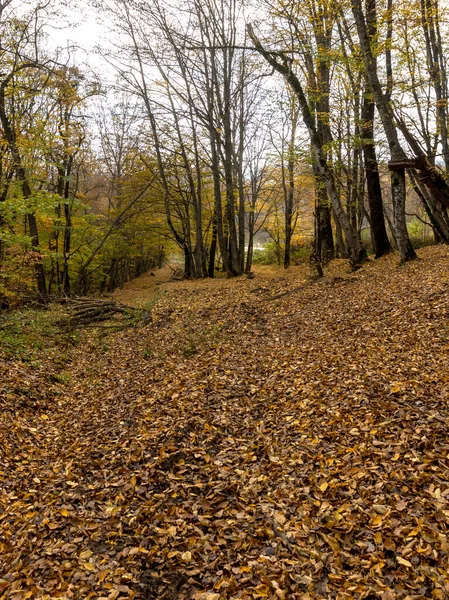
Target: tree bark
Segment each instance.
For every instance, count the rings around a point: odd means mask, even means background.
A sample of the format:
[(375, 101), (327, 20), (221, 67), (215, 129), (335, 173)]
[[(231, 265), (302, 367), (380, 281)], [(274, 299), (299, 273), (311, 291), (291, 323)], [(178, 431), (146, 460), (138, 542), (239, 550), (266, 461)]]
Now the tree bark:
[(386, 229), (382, 195), (378, 165), (374, 142), (374, 129), (373, 125), (375, 106), (369, 91), (365, 90), (364, 100), (362, 106), (361, 114), (362, 126), (362, 139), (368, 203), (369, 207), (373, 247), (375, 258), (379, 258), (391, 251), (391, 245), (389, 241)]

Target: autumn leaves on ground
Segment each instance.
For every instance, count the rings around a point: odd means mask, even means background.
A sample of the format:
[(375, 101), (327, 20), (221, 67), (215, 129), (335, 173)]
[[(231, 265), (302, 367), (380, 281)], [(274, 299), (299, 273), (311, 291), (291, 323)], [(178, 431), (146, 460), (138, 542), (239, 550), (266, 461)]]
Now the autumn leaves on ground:
[(324, 279), (313, 281), (306, 267), (295, 267), (287, 272), (259, 269), (255, 279), (176, 282), (145, 288), (149, 275), (120, 294), (137, 305), (153, 293), (152, 322), (101, 338), (93, 331), (82, 332), (75, 345), (50, 340), (39, 360), (24, 362), (7, 357), (1, 361), (0, 406), (0, 598), (149, 599), (272, 599), (377, 598), (388, 599), (449, 598), (449, 441), (448, 434), (449, 360), (449, 250), (441, 247), (420, 250), (420, 260), (397, 268), (397, 257), (386, 257), (350, 274), (344, 262), (333, 262)]

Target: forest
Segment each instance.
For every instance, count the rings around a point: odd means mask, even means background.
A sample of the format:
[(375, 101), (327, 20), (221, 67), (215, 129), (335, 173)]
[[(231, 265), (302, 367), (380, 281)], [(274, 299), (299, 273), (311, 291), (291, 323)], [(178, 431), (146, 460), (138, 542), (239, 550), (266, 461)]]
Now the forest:
[[(0, 0), (0, 600), (253, 600), (445, 600), (449, 598), (449, 164), (448, 97), (449, 6), (445, 0), (127, 0)], [(97, 25), (76, 33), (84, 21)]]
[(1, 151), (0, 162), (0, 294), (5, 308), (31, 298), (108, 293), (128, 280), (176, 256), (186, 278), (212, 277), (222, 272), (231, 277), (251, 272), (252, 260), (273, 260), (285, 267), (310, 254), (318, 272), (334, 257), (346, 257), (355, 269), (371, 254), (378, 258), (395, 248), (402, 263), (414, 259), (417, 245), (449, 242), (447, 63), (447, 8), (431, 1), (377, 3), (265, 2), (262, 9), (236, 0), (190, 1), (180, 10), (176, 2), (101, 2), (97, 11), (108, 32), (110, 43), (97, 49), (97, 71), (76, 63), (77, 54), (69, 44), (52, 49), (50, 24), (55, 22), (64, 5), (27, 5), (3, 0), (0, 16), (2, 32), (0, 102)]

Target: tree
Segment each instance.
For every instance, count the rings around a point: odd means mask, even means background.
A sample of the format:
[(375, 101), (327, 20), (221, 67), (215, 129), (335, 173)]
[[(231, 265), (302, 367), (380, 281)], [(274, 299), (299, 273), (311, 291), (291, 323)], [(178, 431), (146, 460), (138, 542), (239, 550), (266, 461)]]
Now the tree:
[[(50, 59), (41, 55), (40, 42), (42, 35), (41, 12), (46, 9), (38, 7), (20, 19), (11, 14), (5, 18), (4, 11), (10, 2), (1, 4), (0, 13), (2, 19), (2, 46), (0, 50), (0, 60), (2, 64), (2, 73), (0, 77), (0, 121), (3, 137), (11, 157), (13, 173), (20, 186), (24, 201), (29, 201), (33, 194), (33, 186), (27, 171), (22, 142), (21, 119), (25, 115), (19, 110), (23, 93), (35, 96), (48, 84), (48, 70), (53, 63)], [(39, 235), (36, 217), (31, 207), (27, 214), (27, 218), (31, 248), (33, 255), (34, 272), (38, 291), (42, 298), (47, 294), (46, 279), (39, 242)]]
[[(405, 170), (403, 166), (407, 159), (406, 155), (399, 141), (398, 133), (394, 123), (394, 115), (390, 103), (389, 92), (383, 92), (377, 70), (377, 62), (372, 54), (370, 36), (361, 5), (360, 0), (352, 0), (352, 9), (361, 46), (367, 79), (371, 87), (388, 142), (392, 161), (397, 163), (398, 167), (392, 170), (391, 177), (393, 204), (393, 213), (395, 234), (402, 263), (417, 257), (408, 235), (405, 214), (406, 191)], [(375, 8), (372, 2), (369, 6), (371, 22), (375, 20)]]
[(256, 49), (265, 59), (272, 68), (283, 76), (297, 97), (304, 123), (309, 133), (317, 168), (331, 200), (334, 213), (344, 232), (352, 265), (356, 266), (364, 256), (364, 251), (359, 241), (357, 233), (351, 224), (343, 208), (337, 191), (333, 172), (327, 160), (323, 137), (317, 128), (300, 81), (292, 69), (292, 59), (282, 52), (266, 50), (254, 32), (252, 26), (248, 24), (248, 33)]
[[(341, 50), (347, 76), (349, 80), (355, 102), (354, 109), (354, 136), (353, 140), (354, 166), (358, 161), (358, 153), (361, 147), (363, 153), (364, 167), (364, 173), (369, 211), (371, 236), (376, 259), (391, 251), (391, 247), (386, 230), (385, 219), (378, 162), (376, 154), (374, 132), (375, 104), (370, 86), (363, 75), (363, 71), (360, 67), (360, 54), (352, 38), (351, 29), (343, 12), (341, 12), (338, 23)], [(377, 35), (377, 26), (375, 4), (375, 0), (367, 0), (366, 7), (367, 28), (370, 36), (373, 41)], [(361, 199), (362, 210), (360, 211), (363, 221), (363, 199)], [(354, 170), (352, 181), (357, 181)], [(357, 197), (360, 202), (360, 195), (357, 191)]]

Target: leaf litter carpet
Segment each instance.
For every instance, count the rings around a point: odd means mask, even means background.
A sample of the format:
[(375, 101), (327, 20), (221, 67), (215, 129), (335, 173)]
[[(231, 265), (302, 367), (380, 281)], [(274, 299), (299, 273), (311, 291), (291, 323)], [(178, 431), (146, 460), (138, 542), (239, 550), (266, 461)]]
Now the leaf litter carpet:
[(0, 598), (135, 599), (384, 599), (449, 598), (449, 409), (449, 249), (433, 248), (420, 251), (421, 260), (397, 269), (395, 256), (381, 259), (350, 275), (341, 262), (322, 281), (311, 282), (302, 268), (258, 274), (254, 280), (170, 283), (154, 308), (153, 323), (108, 337), (104, 343), (87, 333), (65, 366), (66, 379), (52, 375), (56, 363), (47, 357), (38, 368), (8, 361), (2, 361), (0, 443)]

